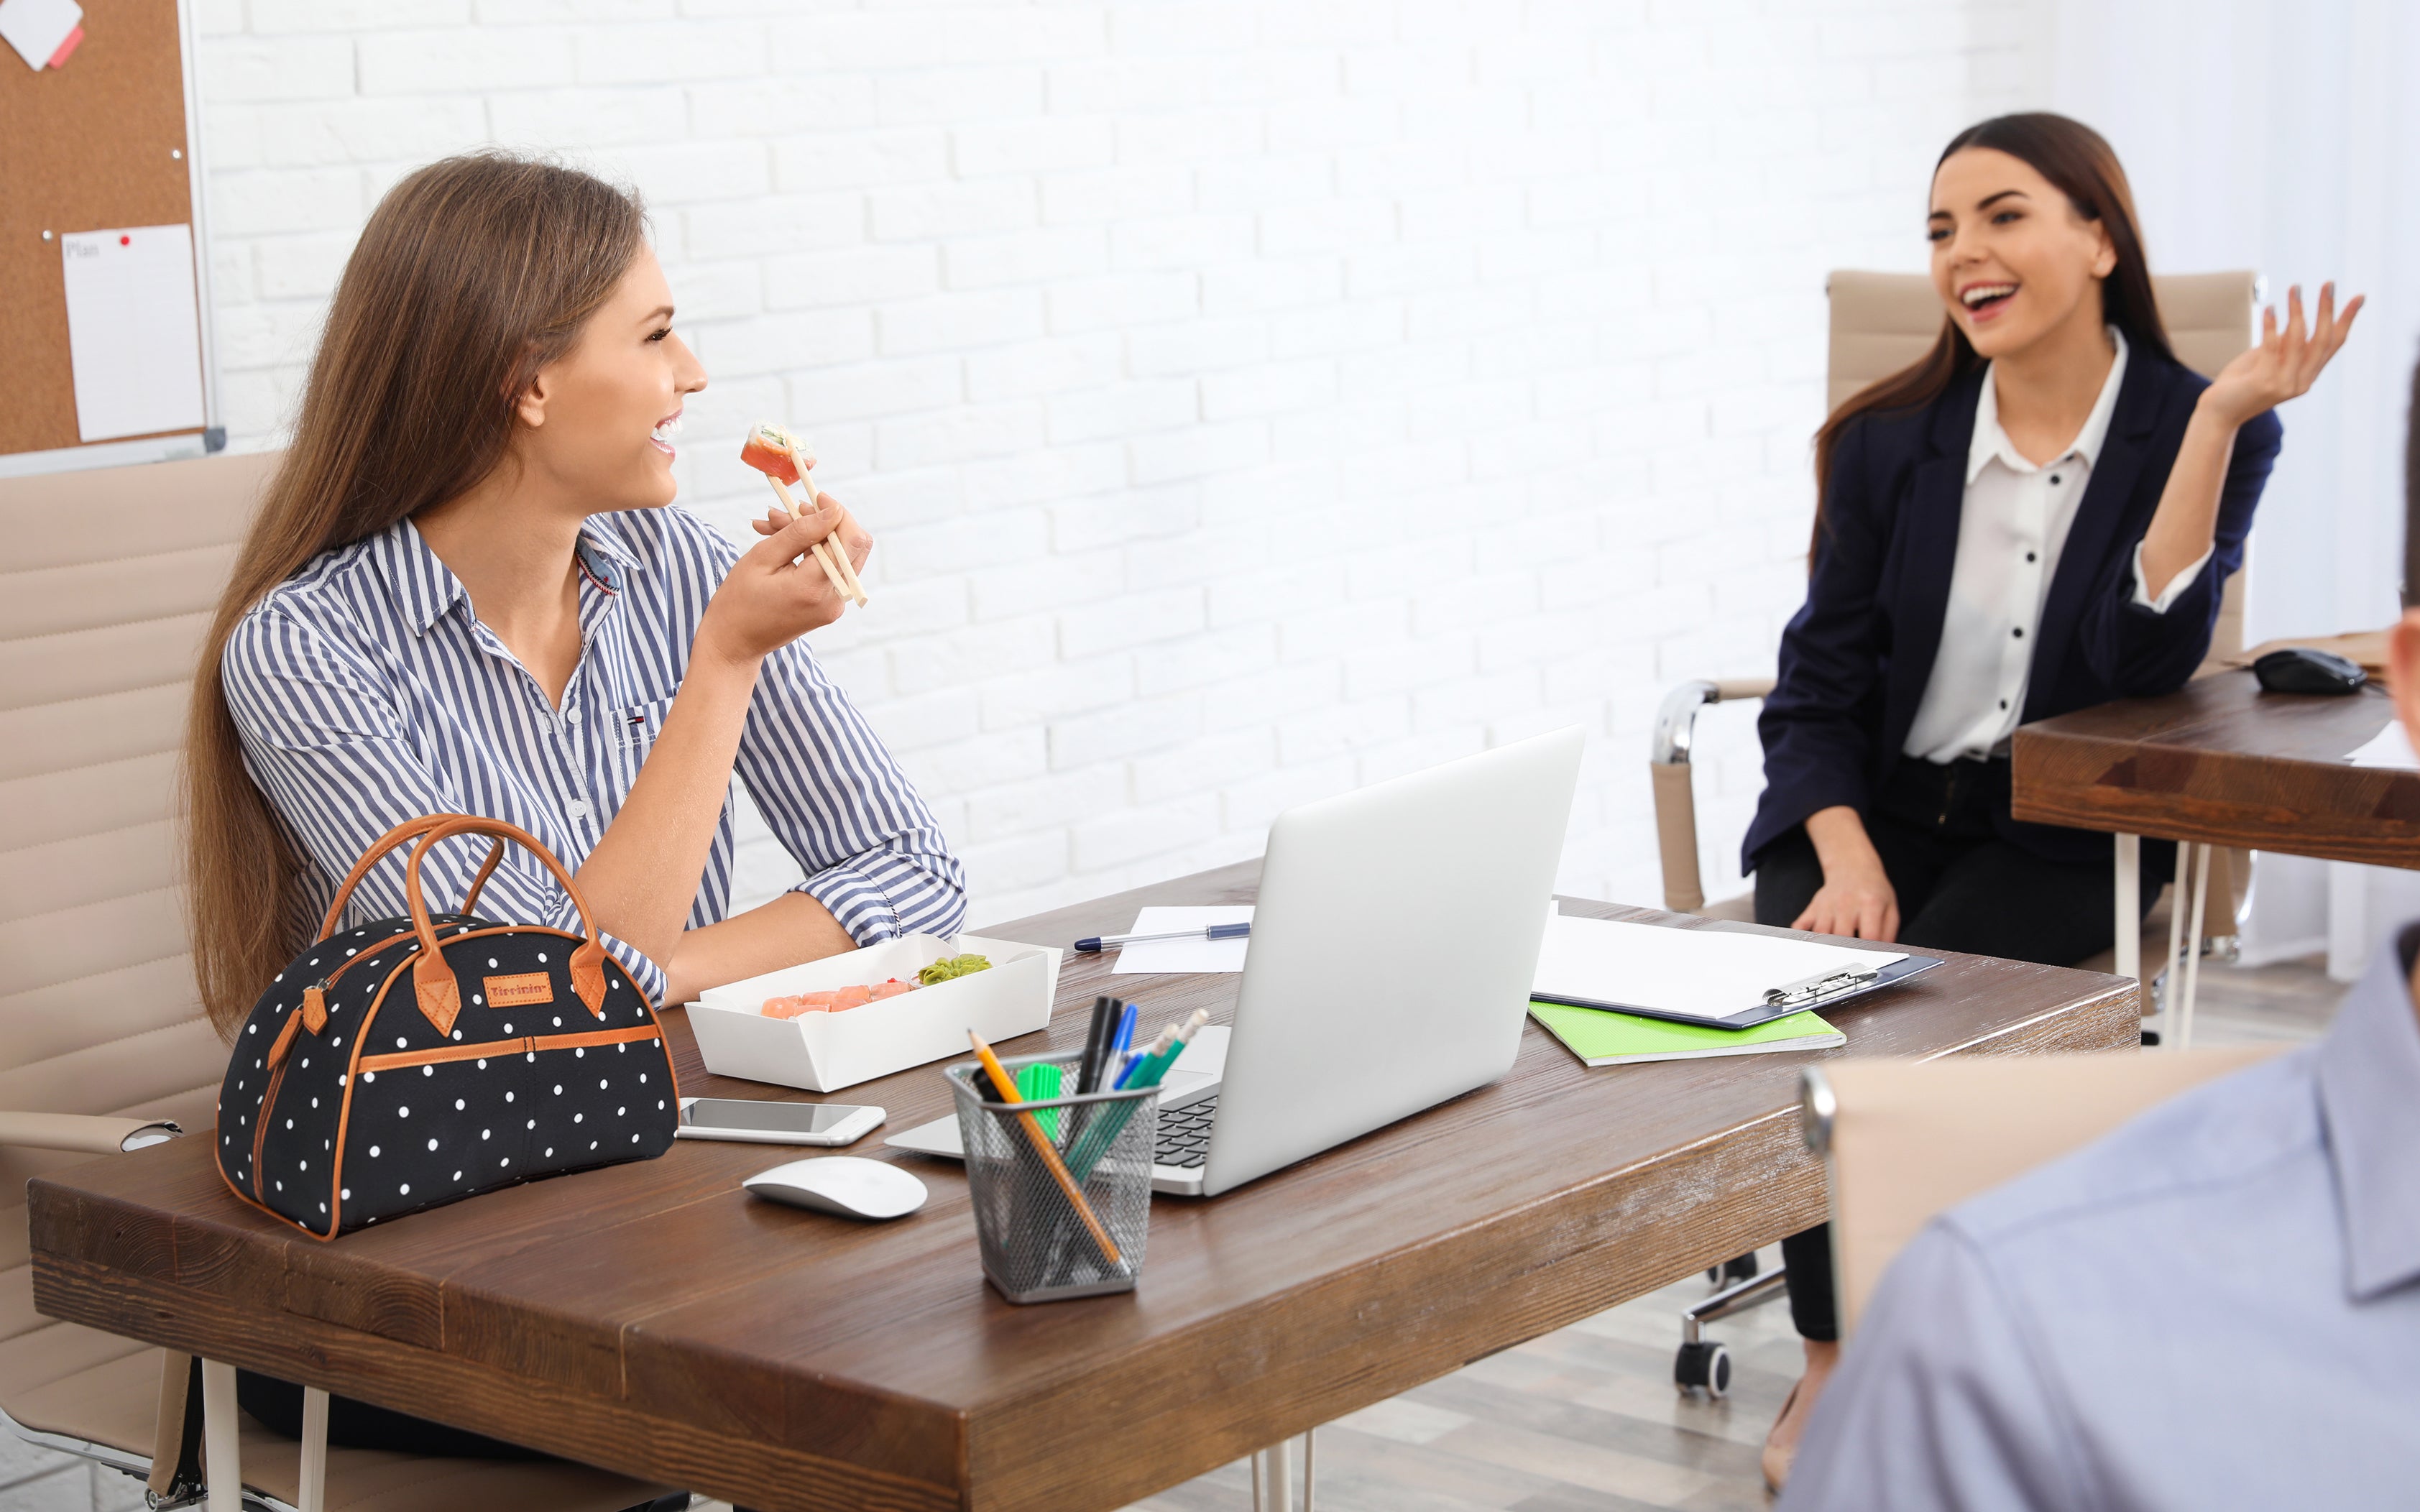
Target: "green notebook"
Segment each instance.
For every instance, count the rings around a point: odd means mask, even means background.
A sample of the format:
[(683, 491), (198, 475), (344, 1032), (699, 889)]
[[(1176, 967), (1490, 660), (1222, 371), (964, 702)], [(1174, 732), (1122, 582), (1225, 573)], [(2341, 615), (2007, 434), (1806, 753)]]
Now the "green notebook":
[(1739, 1030), (1708, 1027), (1618, 1012), (1532, 1001), (1529, 1013), (1590, 1067), (1656, 1061), (1829, 1048), (1844, 1044), (1844, 1036), (1812, 1011), (1801, 1011)]

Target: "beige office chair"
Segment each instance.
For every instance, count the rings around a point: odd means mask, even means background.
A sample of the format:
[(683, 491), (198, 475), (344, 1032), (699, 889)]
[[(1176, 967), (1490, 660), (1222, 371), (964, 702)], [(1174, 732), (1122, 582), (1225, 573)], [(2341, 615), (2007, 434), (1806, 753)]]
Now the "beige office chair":
[(1845, 1339), (1890, 1262), (1934, 1215), (2109, 1133), (2146, 1109), (2203, 1083), (2257, 1063), (2284, 1048), (2272, 1045), (2148, 1055), (2137, 1052), (2047, 1056), (1837, 1060), (1804, 1071), (1803, 1128), (1809, 1148), (1826, 1160), (1838, 1315)]
[[(1943, 315), (1928, 276), (1842, 270), (1827, 278), (1830, 314), (1826, 406), (1834, 409), (1859, 391), (1919, 360), (1937, 337)], [(1651, 753), (1651, 774), (1666, 905), (1674, 911), (1744, 920), (1753, 918), (1752, 893), (1707, 903), (1703, 894), (1692, 783), (1691, 750), (1695, 715), (1707, 703), (1762, 698), (1773, 687), (1770, 677), (1685, 682), (1668, 692), (1656, 718)], [(2187, 365), (2206, 374), (2215, 372), (2251, 345), (2256, 276), (2249, 271), (2155, 276), (2155, 290), (2175, 352)], [(2250, 881), (2248, 853), (2218, 850), (2212, 854), (2211, 897), (2226, 901), (2211, 911), (2204, 931), (2211, 937), (2230, 936)], [(2243, 648), (2244, 574), (2240, 572), (2227, 582), (2206, 672)], [(2149, 962), (2169, 940), (2168, 904), (2163, 902), (2144, 925), (2139, 961)], [(2079, 964), (2088, 969), (2115, 970), (2115, 949)]]
[[(202, 1014), (192, 980), (178, 880), (172, 786), (194, 656), (259, 492), (277, 456), (227, 456), (0, 481), (0, 537), (8, 550), (0, 582), (0, 1413), (20, 1438), (141, 1477), (171, 1502), (194, 1494), (186, 1438), (189, 1357), (71, 1323), (46, 1320), (33, 1310), (23, 1191), (30, 1175), (188, 1132), (209, 1135), (225, 1048)], [(601, 1471), (552, 1463), (444, 1460), (340, 1449), (326, 1454), (325, 1507), (397, 1512), (619, 1511), (665, 1491)], [(261, 1505), (308, 1507), (296, 1444), (254, 1427), (240, 1436), (241, 1467)]]

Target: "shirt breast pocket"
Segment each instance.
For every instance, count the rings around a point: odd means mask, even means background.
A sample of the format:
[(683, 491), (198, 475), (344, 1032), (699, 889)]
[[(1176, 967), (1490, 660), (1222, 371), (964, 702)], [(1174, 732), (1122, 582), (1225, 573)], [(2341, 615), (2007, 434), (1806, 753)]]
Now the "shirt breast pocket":
[(612, 715), (611, 746), (625, 757), (633, 769), (642, 763), (660, 733), (662, 726), (675, 700), (675, 694), (616, 710)]

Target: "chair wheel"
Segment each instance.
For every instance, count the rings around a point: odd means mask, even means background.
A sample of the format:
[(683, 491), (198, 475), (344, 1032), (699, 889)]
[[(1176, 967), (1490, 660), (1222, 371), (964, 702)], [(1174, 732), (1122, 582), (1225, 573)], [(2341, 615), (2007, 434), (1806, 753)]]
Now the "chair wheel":
[(1727, 1348), (1718, 1341), (1683, 1343), (1677, 1350), (1674, 1363), (1674, 1380), (1677, 1388), (1684, 1394), (1693, 1390), (1703, 1390), (1710, 1399), (1719, 1399), (1727, 1394), (1730, 1380), (1731, 1366)]
[(2162, 1042), (2161, 1031), (2154, 1029), (2145, 1029), (2140, 1031), (2140, 1041), (2143, 1047), (2159, 1047)]
[(1727, 1260), (1717, 1267), (1709, 1267), (1704, 1274), (1710, 1287), (1717, 1290), (1735, 1282), (1752, 1278), (1760, 1273), (1760, 1263), (1754, 1251)]

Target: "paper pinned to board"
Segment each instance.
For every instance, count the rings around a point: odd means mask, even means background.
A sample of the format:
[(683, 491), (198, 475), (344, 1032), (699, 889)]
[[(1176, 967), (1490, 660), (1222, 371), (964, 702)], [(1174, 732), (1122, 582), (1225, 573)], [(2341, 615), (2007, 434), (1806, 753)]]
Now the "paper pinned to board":
[[(1250, 942), (1248, 937), (1232, 939), (1183, 939), (1137, 943), (1121, 948), (1111, 975), (1242, 972)], [(1141, 908), (1129, 933), (1146, 933), (1202, 929), (1212, 925), (1250, 922), (1254, 912), (1252, 905), (1219, 905), (1212, 906), (1161, 906)]]
[(2345, 760), (2352, 766), (2401, 770), (2420, 770), (2420, 754), (2416, 756), (2398, 718), (2391, 718), (2377, 735), (2346, 756)]
[(0, 0), (0, 39), (6, 39), (33, 70), (63, 67), (82, 39), (82, 8), (72, 0)]
[(198, 428), (206, 425), (195, 275), (191, 226), (171, 224), (64, 234), (61, 240), (72, 381), (80, 440), (87, 442)]

